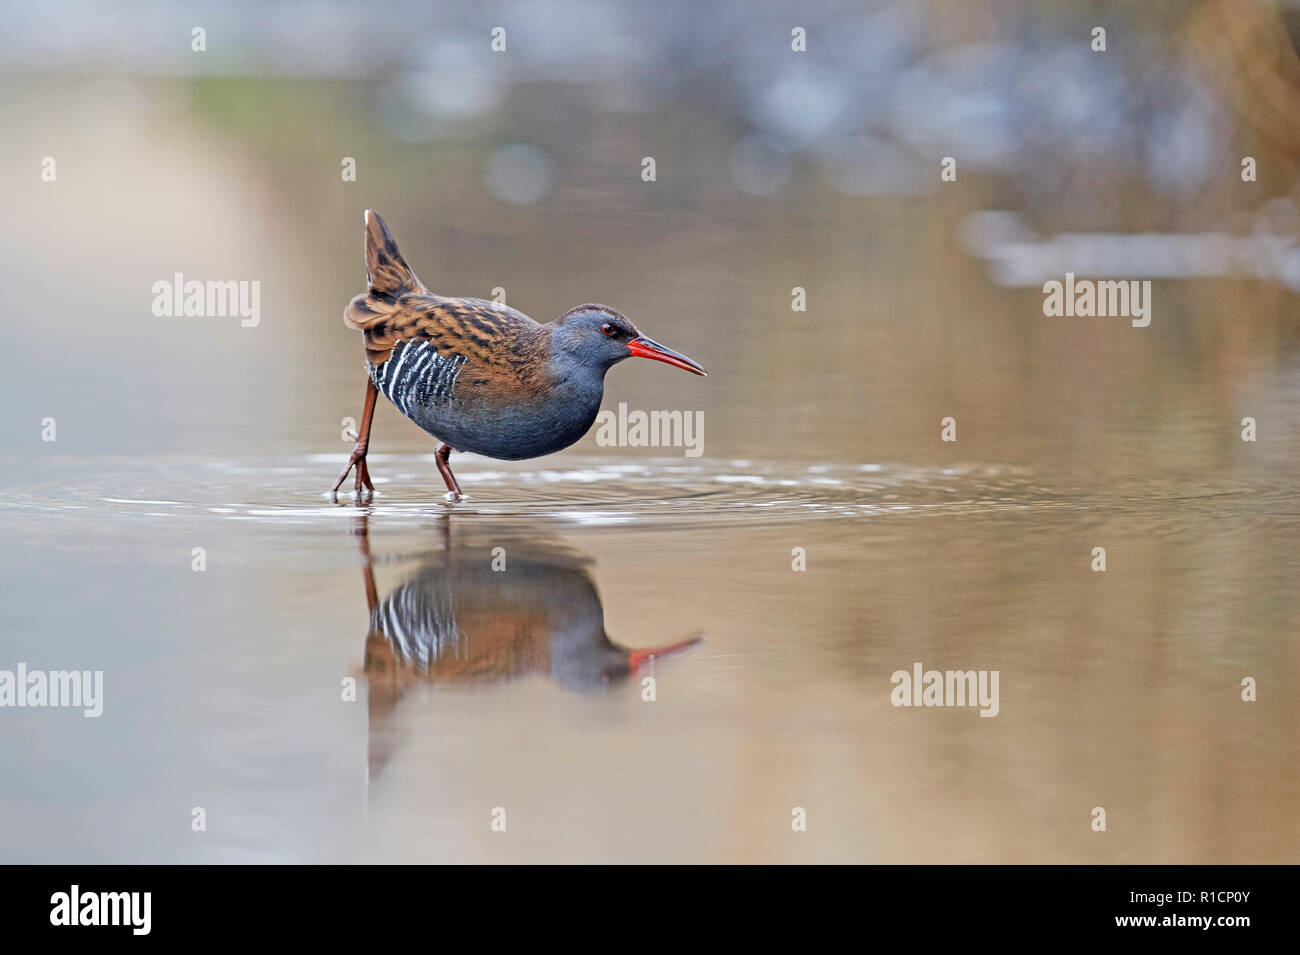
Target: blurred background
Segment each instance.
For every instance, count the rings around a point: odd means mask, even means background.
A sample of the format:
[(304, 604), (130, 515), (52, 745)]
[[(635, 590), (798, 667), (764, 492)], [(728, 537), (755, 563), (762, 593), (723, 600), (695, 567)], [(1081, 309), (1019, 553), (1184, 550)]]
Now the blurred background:
[[(774, 440), (805, 456), (829, 447), (855, 458), (936, 459), (950, 451), (932, 441), (939, 417), (960, 411), (990, 458), (1115, 469), (1222, 462), (1241, 450), (1233, 420), (1269, 417), (1252, 458), (1295, 445), (1296, 416), (1284, 413), (1296, 388), (1294, 293), (1300, 286), (1295, 179), (1300, 117), (1299, 12), (1288, 4), (1218, 2), (1141, 4), (821, 3), (796, 17), (777, 3), (203, 4), (55, 3), (9, 7), (0, 46), (4, 82), (5, 280), (40, 292), (40, 314), (59, 316), (60, 387), (47, 388), (47, 366), (14, 349), (4, 438), (30, 433), (31, 416), (62, 415), (83, 448), (317, 448), (359, 404), (358, 345), (338, 315), (362, 284), (361, 210), (379, 208), (423, 280), (438, 292), (506, 299), (543, 322), (581, 301), (609, 302), (719, 374), (689, 397), (708, 413), (710, 450), (746, 456)], [(1153, 326), (1138, 332), (1117, 321), (1044, 322), (1040, 290), (1000, 287), (997, 251), (1018, 238), (1097, 233), (1276, 237), (1277, 256), (1221, 254), (1206, 280), (1157, 283)], [(154, 318), (151, 285), (180, 271), (190, 278), (262, 281), (262, 325)], [(690, 383), (621, 368), (621, 395), (638, 408)], [(424, 447), (419, 431), (380, 419), (380, 443)], [(957, 159), (958, 182), (940, 182), (942, 157)], [(808, 53), (791, 51), (793, 25), (808, 30)], [(807, 289), (808, 312), (791, 312), (792, 287)], [(1256, 158), (1258, 182), (1241, 181), (1241, 157)], [(1093, 26), (1107, 28), (1106, 53), (1090, 50)], [(506, 28), (506, 53), (490, 50), (492, 27)], [(41, 182), (41, 160), (57, 160), (57, 183)], [(644, 156), (656, 158), (657, 182), (641, 181)], [(1135, 276), (1160, 278), (1154, 263), (1133, 262)], [(206, 30), (206, 52), (191, 50), (193, 26)], [(341, 179), (343, 158), (356, 159), (356, 183)]]
[[(0, 12), (0, 278), (9, 291), (0, 435), (6, 455), (2, 665), (101, 666), (122, 702), (99, 721), (32, 711), (0, 717), (0, 758), (19, 781), (0, 823), (0, 855), (30, 861), (297, 859), (780, 861), (1297, 861), (1296, 465), (1300, 390), (1300, 3), (1206, 0), (1123, 3), (886, 0), (802, 5), (730, 2), (174, 3), (51, 1)], [(663, 666), (681, 682), (668, 703), (640, 704), (634, 680), (602, 703), (541, 677), (434, 692), (374, 725), (337, 702), (338, 678), (365, 674), (366, 618), (353, 513), (321, 498), (347, 456), (341, 421), (360, 412), (363, 351), (340, 312), (363, 285), (362, 210), (381, 211), (417, 274), (437, 293), (506, 299), (542, 322), (583, 301), (605, 302), (710, 369), (708, 380), (629, 362), (610, 374), (605, 405), (704, 411), (705, 456), (597, 446), (592, 434), (560, 456), (514, 468), (470, 458), (456, 469), (472, 498), (444, 530), (430, 439), (381, 402), (371, 446), (381, 492), (365, 532), (385, 592), (436, 555), (534, 534), (589, 568), (611, 632), (644, 646), (704, 630), (704, 644)], [(887, 675), (917, 659), (939, 666), (1002, 667), (1002, 715), (892, 709)], [(1042, 282), (1100, 260), (1115, 266), (1092, 277), (1152, 279), (1152, 321), (1044, 317)], [(186, 279), (261, 282), (261, 320), (155, 317), (152, 284)], [(492, 842), (481, 803), (506, 791), (532, 822), (515, 843)], [(224, 801), (224, 821), (203, 838), (188, 831), (189, 806)], [(1116, 805), (1125, 825), (1103, 837), (1087, 831), (1090, 808)], [(790, 842), (789, 805), (819, 804), (804, 842)], [(1269, 687), (1252, 708), (1237, 698), (1245, 674)], [(188, 566), (196, 545), (222, 555), (204, 575)], [(385, 757), (380, 792), (367, 774), (379, 733)], [(1089, 571), (1091, 547), (1111, 550), (1107, 574)], [(811, 553), (806, 575), (788, 569), (795, 546)], [(958, 442), (938, 440), (943, 417), (957, 418)], [(1244, 416), (1257, 420), (1258, 441), (1240, 440)], [(957, 181), (940, 181), (942, 158), (956, 159)], [(57, 420), (57, 442), (41, 442), (42, 419)]]

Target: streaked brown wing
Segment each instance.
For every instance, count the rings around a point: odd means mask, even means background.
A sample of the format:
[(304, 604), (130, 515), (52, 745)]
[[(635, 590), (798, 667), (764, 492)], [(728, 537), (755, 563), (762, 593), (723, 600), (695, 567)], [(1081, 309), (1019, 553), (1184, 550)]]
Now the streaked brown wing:
[(542, 327), (518, 311), (492, 302), (470, 298), (448, 298), (425, 293), (407, 293), (390, 304), (367, 296), (357, 296), (346, 312), (347, 324), (364, 331), (367, 359), (373, 365), (381, 365), (391, 356), (394, 346), (401, 341), (430, 341), (440, 355), (457, 355), (484, 367), (509, 363), (512, 351), (526, 345)]

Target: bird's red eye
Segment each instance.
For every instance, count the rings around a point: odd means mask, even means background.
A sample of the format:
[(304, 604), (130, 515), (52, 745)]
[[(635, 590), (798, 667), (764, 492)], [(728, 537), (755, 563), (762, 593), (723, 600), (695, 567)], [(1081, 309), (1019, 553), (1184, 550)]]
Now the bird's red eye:
[(604, 335), (608, 336), (612, 336), (615, 330), (611, 323), (606, 323), (601, 326), (601, 330)]

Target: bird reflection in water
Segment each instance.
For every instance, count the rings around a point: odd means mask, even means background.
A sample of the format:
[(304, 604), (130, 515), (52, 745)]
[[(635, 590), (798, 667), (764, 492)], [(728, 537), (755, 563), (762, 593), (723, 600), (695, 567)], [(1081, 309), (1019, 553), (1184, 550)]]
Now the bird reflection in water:
[(695, 647), (703, 638), (698, 634), (669, 644), (633, 649), (614, 644), (605, 632), (602, 603), (583, 558), (561, 548), (535, 542), (504, 542), (501, 533), (479, 545), (452, 542), (447, 518), (442, 525), (443, 548), (422, 558), (419, 568), (380, 602), (370, 550), (367, 517), (361, 516), (358, 528), (369, 617), (363, 669), (368, 681), (372, 777), (387, 761), (391, 748), (389, 725), (394, 709), (411, 686), (484, 684), (508, 681), (534, 673), (545, 674), (566, 690), (587, 691), (615, 686), (640, 673), (650, 662)]

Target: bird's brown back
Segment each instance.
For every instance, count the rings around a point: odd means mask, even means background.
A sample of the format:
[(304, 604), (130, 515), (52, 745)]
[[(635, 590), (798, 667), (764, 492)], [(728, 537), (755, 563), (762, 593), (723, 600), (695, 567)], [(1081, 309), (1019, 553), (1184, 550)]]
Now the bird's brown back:
[(429, 342), (440, 354), (460, 356), (482, 367), (498, 365), (523, 369), (545, 343), (541, 325), (516, 310), (486, 300), (437, 296), (425, 290), (413, 290), (386, 301), (367, 294), (354, 297), (345, 313), (346, 324), (363, 332), (367, 358), (371, 365), (381, 365), (390, 357), (396, 344), (405, 341)]
[(427, 344), (444, 357), (464, 360), (472, 385), (524, 395), (544, 387), (541, 376), (549, 354), (549, 338), (542, 326), (521, 312), (495, 302), (473, 298), (445, 297), (430, 292), (407, 264), (382, 218), (371, 209), (366, 216), (365, 254), (369, 289), (352, 300), (343, 314), (346, 325), (363, 332), (367, 362), (376, 368), (389, 360), (399, 342)]

